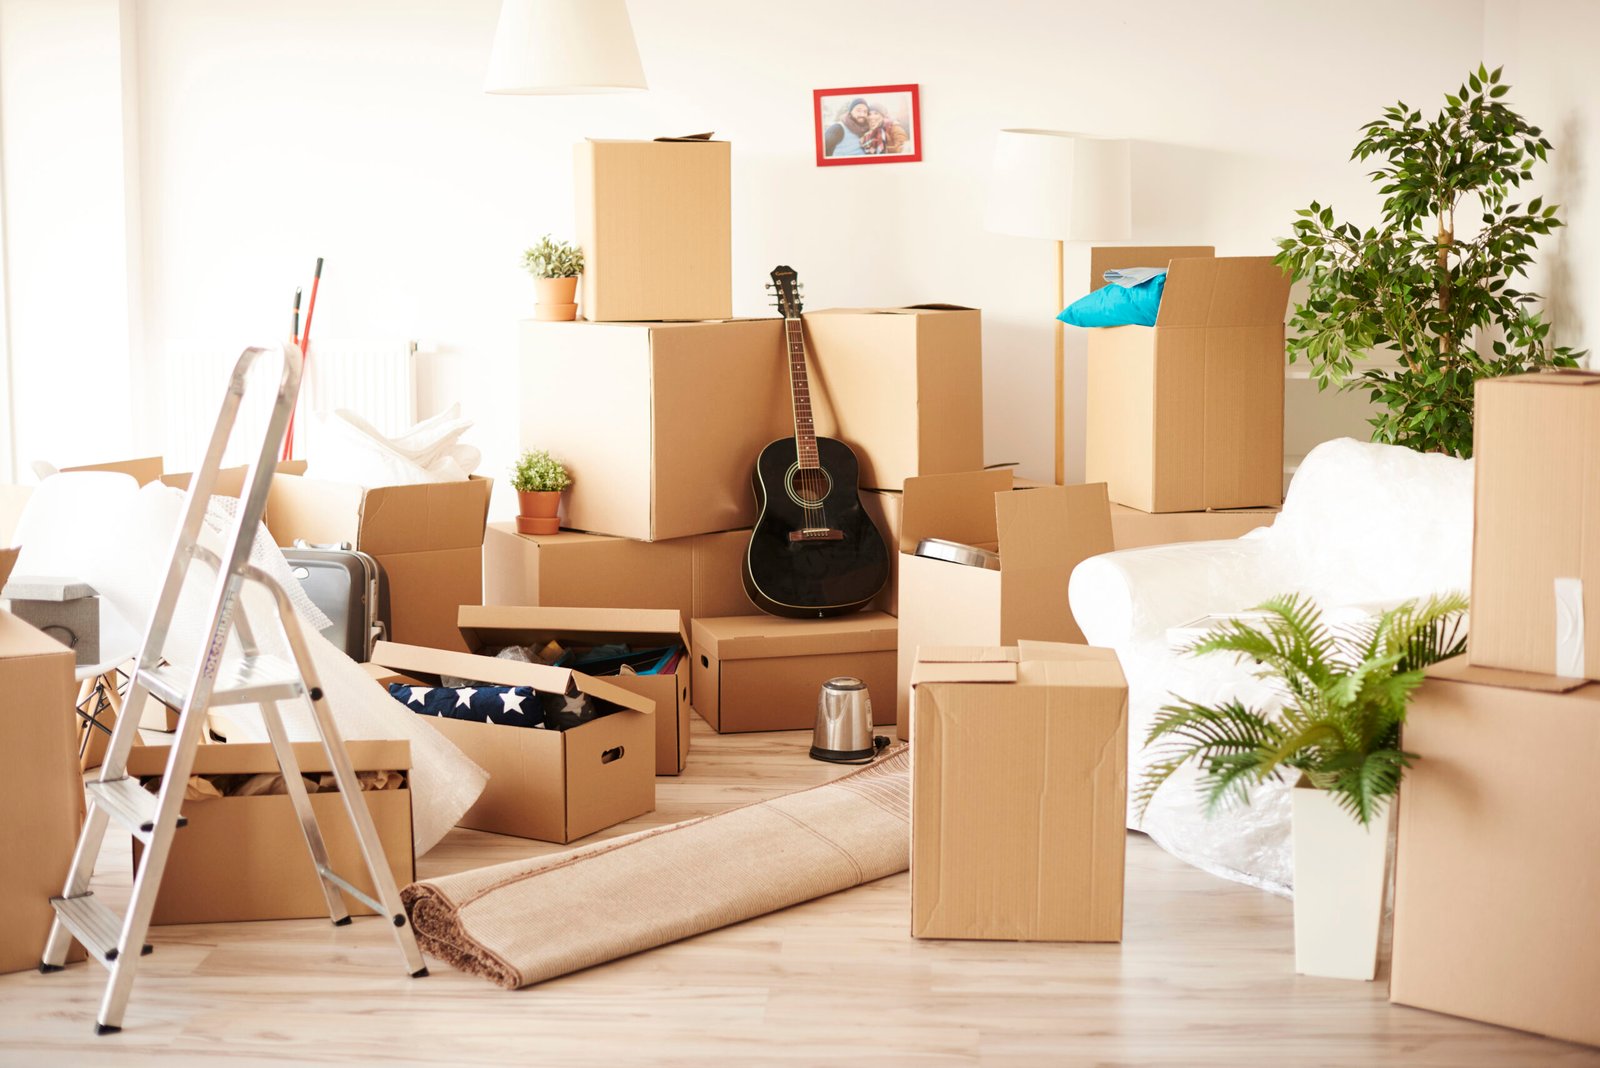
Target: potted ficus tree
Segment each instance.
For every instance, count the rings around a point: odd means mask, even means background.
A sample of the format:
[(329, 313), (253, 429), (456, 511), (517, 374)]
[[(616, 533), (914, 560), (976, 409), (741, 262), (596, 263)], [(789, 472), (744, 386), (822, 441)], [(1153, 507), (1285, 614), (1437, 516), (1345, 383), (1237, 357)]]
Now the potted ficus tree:
[(1178, 767), (1194, 762), (1207, 814), (1228, 803), (1248, 804), (1251, 788), (1271, 778), (1295, 776), (1292, 807), (1296, 971), (1306, 975), (1367, 980), (1374, 978), (1387, 875), (1387, 850), (1395, 796), (1405, 770), (1417, 757), (1400, 749), (1400, 733), (1409, 700), (1428, 665), (1464, 652), (1466, 597), (1452, 593), (1403, 604), (1355, 627), (1331, 628), (1311, 598), (1289, 594), (1259, 606), (1260, 618), (1231, 620), (1184, 650), (1195, 655), (1231, 654), (1259, 666), (1258, 676), (1272, 684), (1283, 700), (1280, 712), (1248, 708), (1236, 701), (1207, 706), (1181, 698), (1164, 709), (1145, 740), (1156, 759), (1135, 791), (1139, 813)]
[(584, 264), (582, 250), (576, 246), (545, 235), (536, 245), (525, 250), (523, 258), (524, 268), (534, 277), (536, 298), (535, 319), (549, 321), (570, 321), (576, 318), (576, 285)]
[(573, 484), (573, 479), (565, 467), (546, 450), (530, 450), (523, 451), (514, 468), (511, 481), (519, 500), (518, 532), (526, 534), (553, 534), (559, 531), (558, 511), (562, 492)]

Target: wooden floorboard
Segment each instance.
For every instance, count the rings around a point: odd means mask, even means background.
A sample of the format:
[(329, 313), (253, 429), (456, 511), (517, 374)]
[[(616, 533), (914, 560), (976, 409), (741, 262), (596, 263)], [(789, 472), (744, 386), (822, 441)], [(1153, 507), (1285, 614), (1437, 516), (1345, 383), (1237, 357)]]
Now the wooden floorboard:
[[(421, 981), (403, 977), (389, 930), (369, 917), (340, 930), (313, 920), (156, 928), (120, 1035), (96, 1038), (91, 1028), (105, 973), (84, 963), (49, 977), (29, 972), (0, 977), (0, 1065), (262, 1064), (492, 1065), (527, 1064), (1226, 1065), (1600, 1066), (1600, 1052), (1388, 1003), (1385, 984), (1312, 979), (1294, 976), (1290, 902), (1198, 872), (1134, 834), (1129, 840), (1125, 940), (1118, 946), (913, 941), (908, 934), (908, 879), (901, 875), (519, 992), (507, 992), (439, 964)], [(718, 737), (697, 720), (688, 772), (658, 781), (658, 811), (608, 834), (708, 813), (827, 780), (841, 771), (806, 758), (809, 733)], [(458, 829), (418, 864), (423, 878), (562, 849), (517, 839)], [(125, 849), (96, 889), (114, 899), (126, 897), (129, 875)]]

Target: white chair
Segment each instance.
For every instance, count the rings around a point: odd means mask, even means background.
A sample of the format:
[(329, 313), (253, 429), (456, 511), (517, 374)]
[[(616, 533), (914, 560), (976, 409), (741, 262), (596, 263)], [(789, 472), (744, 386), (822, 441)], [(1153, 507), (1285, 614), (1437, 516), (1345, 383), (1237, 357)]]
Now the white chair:
[[(1068, 589), (1072, 610), (1089, 643), (1117, 650), (1129, 682), (1129, 798), (1149, 763), (1142, 747), (1151, 725), (1174, 694), (1205, 703), (1236, 697), (1250, 704), (1275, 709), (1278, 696), (1244, 666), (1221, 654), (1197, 659), (1170, 651), (1166, 631), (1206, 615), (1244, 611), (1279, 593), (1308, 593), (1335, 619), (1365, 615), (1375, 607), (1470, 586), (1473, 502), (1472, 462), (1390, 446), (1339, 439), (1314, 448), (1297, 471), (1277, 522), (1236, 540), (1177, 544), (1120, 551), (1091, 558), (1076, 567)], [(1251, 804), (1204, 815), (1191, 768), (1164, 784), (1139, 822), (1130, 804), (1129, 826), (1144, 831), (1170, 853), (1217, 875), (1287, 894), (1292, 884), (1288, 781), (1252, 790)]]

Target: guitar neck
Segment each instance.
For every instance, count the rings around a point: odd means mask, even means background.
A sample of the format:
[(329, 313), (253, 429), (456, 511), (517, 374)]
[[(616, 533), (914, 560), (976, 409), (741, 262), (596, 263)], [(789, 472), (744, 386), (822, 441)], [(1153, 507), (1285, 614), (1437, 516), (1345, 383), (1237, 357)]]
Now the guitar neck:
[(792, 398), (798, 465), (800, 469), (816, 469), (820, 467), (807, 374), (802, 320), (798, 317), (785, 317), (785, 328), (789, 355)]

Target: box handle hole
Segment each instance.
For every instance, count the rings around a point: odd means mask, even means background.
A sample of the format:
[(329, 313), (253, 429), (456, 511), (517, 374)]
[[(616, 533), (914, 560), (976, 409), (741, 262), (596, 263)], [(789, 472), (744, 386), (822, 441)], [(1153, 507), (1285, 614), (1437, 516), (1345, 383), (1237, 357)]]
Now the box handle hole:
[(602, 764), (608, 764), (623, 757), (625, 749), (623, 746), (617, 746), (602, 752), (601, 757)]
[(703, 667), (709, 668), (709, 661), (706, 655), (702, 654), (700, 658)]

